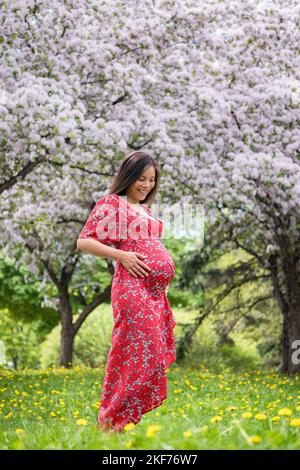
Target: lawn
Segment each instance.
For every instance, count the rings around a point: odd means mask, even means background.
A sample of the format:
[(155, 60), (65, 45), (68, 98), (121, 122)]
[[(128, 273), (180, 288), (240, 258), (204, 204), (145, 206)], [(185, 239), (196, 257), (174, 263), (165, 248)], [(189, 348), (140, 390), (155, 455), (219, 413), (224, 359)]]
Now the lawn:
[(104, 368), (92, 369), (76, 365), (73, 370), (58, 368), (17, 372), (1, 370), (0, 375), (0, 441), (1, 449), (193, 449), (300, 449), (300, 377), (289, 378), (272, 370), (256, 369), (238, 372), (228, 368), (219, 373), (200, 363), (197, 367), (180, 366), (175, 362), (168, 370), (168, 398), (163, 405), (145, 414), (138, 425), (128, 425), (124, 434), (107, 434), (95, 428)]

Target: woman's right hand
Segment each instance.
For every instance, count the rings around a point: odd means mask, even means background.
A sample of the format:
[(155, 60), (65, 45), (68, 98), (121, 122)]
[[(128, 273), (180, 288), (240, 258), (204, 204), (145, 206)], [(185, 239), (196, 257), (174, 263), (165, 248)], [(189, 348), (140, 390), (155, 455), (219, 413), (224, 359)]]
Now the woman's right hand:
[(146, 271), (151, 271), (151, 268), (145, 264), (142, 260), (147, 256), (145, 255), (137, 252), (131, 251), (123, 251), (123, 252), (119, 259), (120, 263), (132, 274), (133, 274), (136, 278), (138, 274), (141, 277), (147, 277), (149, 273)]

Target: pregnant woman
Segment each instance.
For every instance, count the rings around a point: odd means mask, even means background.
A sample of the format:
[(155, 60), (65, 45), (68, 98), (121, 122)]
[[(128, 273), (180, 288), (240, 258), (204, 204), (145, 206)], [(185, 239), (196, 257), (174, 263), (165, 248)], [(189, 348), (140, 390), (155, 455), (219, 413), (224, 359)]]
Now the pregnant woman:
[(161, 241), (163, 221), (153, 216), (148, 206), (154, 199), (158, 187), (160, 172), (158, 164), (148, 152), (136, 151), (130, 153), (123, 159), (113, 181), (108, 195), (104, 196), (97, 201), (80, 234), (77, 244), (78, 249), (85, 251), (96, 256), (106, 257), (117, 261), (111, 287), (111, 298), (114, 322), (111, 345), (106, 366), (97, 423), (99, 429), (111, 432), (121, 432), (127, 424), (139, 422), (144, 414), (157, 407), (167, 398), (167, 385), (166, 370), (176, 359), (176, 351), (173, 330), (176, 324), (167, 296), (168, 285), (174, 276), (175, 266), (170, 254)]

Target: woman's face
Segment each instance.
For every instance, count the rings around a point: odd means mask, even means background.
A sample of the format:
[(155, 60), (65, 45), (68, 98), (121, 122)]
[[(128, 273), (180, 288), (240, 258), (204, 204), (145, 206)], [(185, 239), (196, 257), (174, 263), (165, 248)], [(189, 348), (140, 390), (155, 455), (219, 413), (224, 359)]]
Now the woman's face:
[(145, 198), (155, 185), (155, 181), (156, 175), (154, 166), (150, 166), (145, 168), (136, 181), (131, 184), (127, 189), (126, 194), (130, 202), (134, 203), (135, 202), (139, 202), (145, 199)]

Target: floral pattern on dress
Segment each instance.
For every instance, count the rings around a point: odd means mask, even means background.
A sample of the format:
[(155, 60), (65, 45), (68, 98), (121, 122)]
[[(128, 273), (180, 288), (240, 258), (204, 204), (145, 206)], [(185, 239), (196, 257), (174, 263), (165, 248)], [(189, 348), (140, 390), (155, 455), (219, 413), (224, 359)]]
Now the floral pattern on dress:
[(78, 238), (93, 238), (103, 243), (125, 251), (134, 251), (147, 255), (143, 260), (151, 269), (147, 277), (134, 276), (117, 260), (111, 288), (111, 299), (114, 323), (111, 344), (106, 365), (97, 422), (100, 429), (121, 430), (130, 422), (137, 424), (145, 413), (161, 405), (167, 397), (167, 385), (166, 368), (176, 360), (176, 350), (173, 330), (176, 324), (165, 289), (174, 277), (175, 265), (169, 252), (162, 243), (163, 222), (159, 218), (150, 219), (152, 215), (148, 207), (143, 205), (149, 216), (140, 214), (121, 197), (116, 194), (111, 194), (98, 199)]

